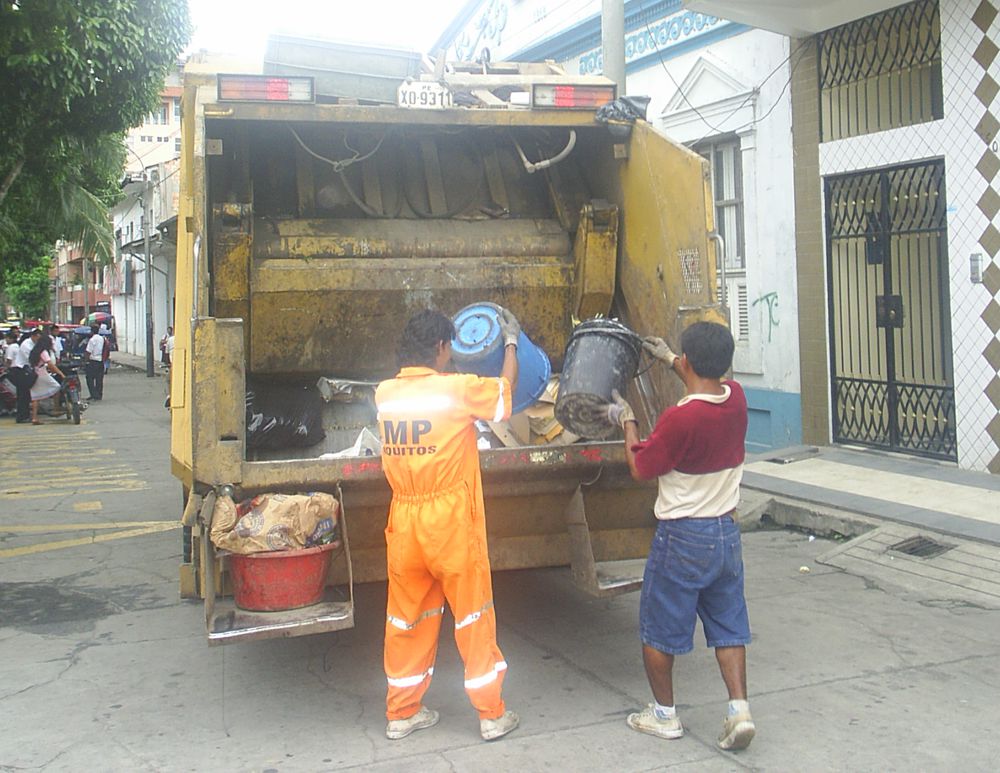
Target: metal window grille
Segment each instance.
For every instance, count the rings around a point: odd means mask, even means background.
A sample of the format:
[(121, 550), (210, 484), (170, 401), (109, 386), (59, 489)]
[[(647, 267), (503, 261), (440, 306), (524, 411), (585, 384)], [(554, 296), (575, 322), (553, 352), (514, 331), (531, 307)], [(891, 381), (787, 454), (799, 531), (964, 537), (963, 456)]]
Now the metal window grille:
[(742, 158), (739, 139), (733, 137), (712, 139), (695, 145), (694, 150), (710, 161), (715, 213), (716, 229), (723, 237), (725, 244), (726, 271), (741, 271), (745, 269), (745, 248)]
[(943, 118), (940, 19), (938, 0), (917, 0), (908, 4), (831, 29), (818, 35), (821, 141), (837, 140)]

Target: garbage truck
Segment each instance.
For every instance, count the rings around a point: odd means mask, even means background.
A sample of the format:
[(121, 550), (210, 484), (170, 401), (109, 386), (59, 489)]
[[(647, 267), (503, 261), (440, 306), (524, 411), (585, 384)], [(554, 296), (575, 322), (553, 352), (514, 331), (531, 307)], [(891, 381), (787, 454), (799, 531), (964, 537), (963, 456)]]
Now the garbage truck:
[[(265, 450), (248, 443), (247, 395), (254, 380), (309, 385), (321, 380), (363, 388), (396, 374), (395, 345), (410, 314), (429, 306), (450, 316), (470, 303), (494, 303), (512, 310), (558, 376), (568, 340), (579, 320), (615, 318), (641, 335), (656, 334), (677, 345), (680, 331), (694, 320), (725, 320), (717, 293), (713, 208), (707, 162), (641, 118), (598, 120), (598, 109), (619, 97), (610, 79), (569, 75), (554, 63), (431, 63), (397, 79), (395, 102), (341, 94), (320, 75), (273, 71), (234, 74), (197, 58), (187, 65), (183, 91), (174, 355), (171, 377), (171, 471), (183, 483), (185, 539), (179, 582), (183, 597), (203, 598), (210, 644), (331, 631), (354, 625), (354, 584), (386, 578), (384, 533), (391, 494), (377, 453), (347, 451), (365, 429), (378, 436), (374, 404), (368, 399), (329, 400), (321, 405), (322, 443)], [(500, 444), (480, 451), (491, 565), (495, 571), (568, 566), (576, 583), (595, 595), (635, 589), (642, 580), (630, 569), (646, 554), (654, 526), (655, 485), (631, 480), (621, 440), (594, 441), (565, 434), (542, 442)], [(334, 492), (342, 504), (343, 549), (331, 566), (324, 601), (299, 609), (250, 613), (232, 602), (226, 558), (208, 538), (217, 498), (305, 492)], [(645, 433), (682, 387), (660, 364), (644, 361), (627, 392)]]

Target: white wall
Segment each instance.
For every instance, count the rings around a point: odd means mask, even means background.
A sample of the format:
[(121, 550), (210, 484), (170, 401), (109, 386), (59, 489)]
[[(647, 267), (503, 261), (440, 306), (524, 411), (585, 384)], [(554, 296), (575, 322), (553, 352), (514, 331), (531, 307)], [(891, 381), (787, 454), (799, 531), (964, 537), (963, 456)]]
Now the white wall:
[[(739, 344), (734, 367), (744, 385), (795, 393), (800, 390), (795, 265), (793, 164), (791, 140), (791, 104), (787, 86), (789, 76), (789, 39), (765, 31), (751, 30), (627, 75), (627, 93), (652, 95), (649, 117), (672, 138), (686, 143), (733, 131), (740, 138), (743, 177), (747, 299), (750, 327), (749, 340)], [(729, 83), (717, 77), (716, 67), (729, 77)], [(679, 98), (680, 85), (688, 99)]]
[[(121, 231), (124, 244), (122, 260), (131, 260), (134, 271), (133, 292), (129, 294), (112, 294), (112, 309), (116, 319), (119, 349), (138, 356), (146, 356), (146, 300), (147, 284), (142, 226), (142, 206), (140, 196), (144, 187), (144, 183), (131, 183), (126, 190), (126, 198), (113, 209), (114, 228)], [(154, 359), (159, 360), (158, 343), (168, 326), (173, 324), (173, 301), (176, 291), (176, 245), (166, 239), (160, 228), (176, 216), (179, 181), (176, 171), (178, 162), (174, 160), (145, 170), (154, 178), (152, 211), (157, 230), (151, 233), (151, 245), (153, 273), (153, 333)]]

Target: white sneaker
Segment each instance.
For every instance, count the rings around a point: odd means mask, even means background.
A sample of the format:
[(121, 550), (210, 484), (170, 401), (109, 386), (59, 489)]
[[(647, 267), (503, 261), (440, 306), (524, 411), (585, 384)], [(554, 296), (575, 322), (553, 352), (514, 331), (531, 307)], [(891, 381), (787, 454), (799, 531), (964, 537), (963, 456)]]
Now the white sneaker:
[(480, 719), (481, 737), (486, 741), (490, 741), (498, 739), (509, 733), (518, 727), (519, 723), (519, 715), (511, 711), (506, 711), (501, 717), (494, 719)]
[(653, 705), (649, 704), (643, 711), (630, 714), (627, 718), (627, 723), (629, 727), (637, 731), (666, 739), (676, 739), (682, 737), (684, 731), (678, 715), (667, 719), (660, 719), (655, 714)]
[(725, 717), (723, 730), (718, 739), (718, 747), (724, 750), (742, 750), (749, 746), (755, 734), (755, 725), (749, 710)]
[(418, 730), (430, 727), (438, 723), (439, 719), (439, 713), (422, 705), (419, 710), (412, 716), (402, 719), (388, 721), (386, 728), (386, 737), (391, 740), (399, 740)]

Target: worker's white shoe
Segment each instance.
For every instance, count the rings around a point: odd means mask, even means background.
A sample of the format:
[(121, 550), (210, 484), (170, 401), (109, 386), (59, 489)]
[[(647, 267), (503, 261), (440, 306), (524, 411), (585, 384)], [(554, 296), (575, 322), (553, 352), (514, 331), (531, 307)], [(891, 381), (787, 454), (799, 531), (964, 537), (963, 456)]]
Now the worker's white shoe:
[(643, 711), (630, 714), (627, 718), (627, 723), (629, 727), (637, 731), (666, 739), (676, 739), (683, 736), (683, 728), (679, 719), (676, 715), (667, 719), (660, 719), (655, 714), (653, 705), (649, 704)]
[(439, 719), (439, 713), (422, 705), (418, 712), (408, 718), (388, 721), (386, 728), (386, 737), (391, 740), (399, 740), (418, 730), (430, 727), (438, 723)]
[(509, 733), (518, 727), (519, 723), (519, 717), (515, 712), (507, 711), (501, 717), (494, 719), (480, 719), (481, 732), (481, 736), (485, 741), (489, 741), (498, 739)]
[(748, 709), (734, 715), (726, 716), (723, 729), (718, 740), (718, 747), (724, 750), (741, 750), (749, 746), (755, 734), (755, 724)]

